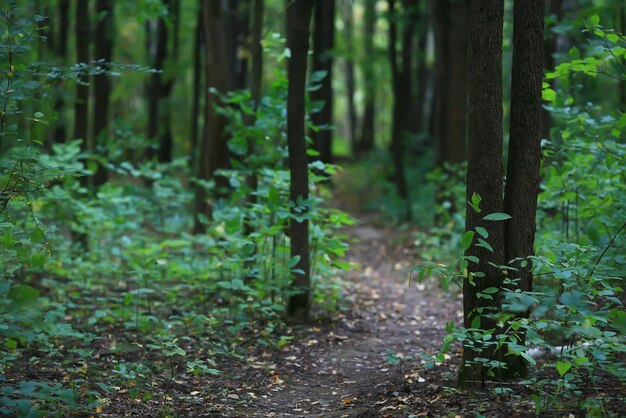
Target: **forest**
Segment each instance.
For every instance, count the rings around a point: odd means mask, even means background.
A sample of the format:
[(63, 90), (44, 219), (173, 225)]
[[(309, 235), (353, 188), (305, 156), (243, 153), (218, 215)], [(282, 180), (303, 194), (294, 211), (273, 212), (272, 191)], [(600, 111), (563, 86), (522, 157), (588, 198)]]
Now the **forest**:
[(617, 0), (6, 0), (0, 6), (0, 297), (0, 415), (10, 417), (451, 417), (619, 417), (626, 409), (626, 5)]

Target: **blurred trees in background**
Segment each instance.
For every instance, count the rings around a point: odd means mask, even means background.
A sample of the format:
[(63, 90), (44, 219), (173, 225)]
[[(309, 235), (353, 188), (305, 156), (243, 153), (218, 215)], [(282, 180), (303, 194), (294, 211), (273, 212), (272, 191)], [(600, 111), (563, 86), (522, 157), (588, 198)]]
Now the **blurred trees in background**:
[[(285, 319), (305, 321), (320, 311), (336, 309), (343, 297), (337, 271), (350, 266), (342, 260), (347, 248), (338, 230), (354, 220), (330, 205), (331, 190), (347, 191), (363, 203), (359, 211), (378, 210), (392, 222), (416, 225), (414, 257), (432, 262), (421, 274), (443, 273), (444, 289), (453, 282), (464, 288), (465, 308), (463, 326), (450, 325), (444, 348), (456, 341), (465, 347), (461, 381), (470, 385), (493, 379), (524, 375), (531, 362), (526, 347), (561, 348), (564, 341), (587, 343), (559, 359), (560, 389), (600, 367), (607, 373), (623, 374), (612, 356), (623, 349), (623, 252), (625, 208), (624, 171), (626, 118), (625, 5), (614, 0), (531, 0), (222, 0), (43, 0), (6, 2), (2, 7), (0, 66), (7, 79), (0, 88), (0, 260), (5, 282), (0, 286), (0, 314), (4, 343), (0, 371), (8, 370), (33, 347), (52, 352), (58, 341), (83, 341), (120, 328), (170, 356), (180, 355), (178, 337), (191, 335), (226, 352), (245, 341), (281, 347), (291, 338), (282, 334)], [(194, 373), (212, 373), (210, 357), (204, 357)], [(64, 318), (82, 318), (75, 331)], [(345, 164), (349, 170), (341, 175), (333, 163)]]

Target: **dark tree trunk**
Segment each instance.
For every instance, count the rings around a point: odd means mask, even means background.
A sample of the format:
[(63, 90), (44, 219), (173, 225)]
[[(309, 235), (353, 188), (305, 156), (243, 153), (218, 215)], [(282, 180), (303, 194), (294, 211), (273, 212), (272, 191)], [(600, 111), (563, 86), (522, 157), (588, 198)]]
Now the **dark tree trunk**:
[[(479, 259), (479, 263), (469, 263), (468, 270), (471, 279), (465, 278), (463, 285), (464, 315), (464, 327), (471, 328), (475, 318), (480, 317), (480, 329), (496, 328), (494, 322), (486, 317), (493, 307), (493, 301), (478, 297), (477, 293), (489, 287), (502, 287), (502, 271), (489, 264), (502, 265), (505, 259), (504, 244), (504, 232), (501, 222), (488, 221), (482, 220), (485, 215), (503, 211), (503, 183), (502, 70), (503, 0), (470, 1), (469, 22), (469, 98), (467, 201), (472, 201), (473, 194), (478, 194), (482, 199), (480, 206), (482, 212), (478, 213), (468, 205), (466, 215), (466, 231), (475, 231), (475, 227), (484, 227), (489, 234), (488, 241), (494, 250), (493, 254), (485, 248), (472, 245), (466, 252), (466, 256), (473, 256)], [(475, 357), (494, 358), (487, 348), (480, 353), (465, 344), (459, 379), (461, 384), (473, 386), (484, 382), (487, 370), (474, 362)], [(483, 307), (482, 314), (476, 311)]]
[(173, 157), (173, 142), (171, 124), (171, 107), (169, 103), (170, 96), (173, 89), (174, 78), (172, 74), (164, 73), (168, 59), (175, 64), (178, 47), (178, 33), (180, 0), (165, 0), (163, 4), (167, 7), (171, 22), (171, 32), (165, 17), (159, 18), (155, 24), (150, 25), (148, 48), (153, 61), (153, 68), (159, 71), (152, 74), (148, 94), (149, 105), (148, 112), (148, 137), (151, 139), (158, 138), (157, 150), (150, 149), (147, 156), (151, 159), (156, 155), (158, 161), (162, 163), (171, 162)]
[(321, 87), (311, 93), (311, 100), (324, 102), (323, 109), (311, 115), (312, 122), (317, 126), (321, 126), (321, 130), (311, 132), (314, 147), (319, 153), (318, 159), (325, 163), (330, 163), (332, 159), (332, 131), (329, 127), (332, 125), (333, 105), (332, 80), (332, 66), (333, 62), (332, 51), (334, 44), (334, 30), (335, 0), (325, 0), (315, 2), (314, 11), (313, 56), (313, 73), (322, 71), (326, 73), (325, 77), (320, 81)]
[[(553, 71), (555, 67), (555, 60), (554, 55), (557, 51), (558, 39), (558, 35), (551, 31), (551, 27), (561, 21), (563, 14), (563, 0), (549, 0), (549, 14), (552, 15), (555, 20), (549, 27), (546, 27), (546, 33), (547, 35), (544, 44), (544, 66), (546, 71)], [(542, 108), (542, 137), (548, 139), (550, 138), (550, 132), (553, 121), (550, 111)], [(554, 87), (554, 80), (549, 80), (550, 84)]]
[[(371, 60), (363, 60), (362, 69), (364, 84), (364, 106), (358, 150), (361, 153), (371, 152), (374, 148), (375, 128), (375, 114), (376, 86), (374, 68)], [(365, 54), (370, 54), (374, 52), (374, 37), (377, 17), (375, 0), (365, 0), (364, 8), (363, 39), (363, 49)]]
[[(409, 113), (411, 96), (412, 43), (414, 23), (410, 18), (405, 20), (403, 24), (399, 25), (399, 20), (395, 8), (395, 0), (388, 0), (389, 10), (389, 54), (391, 66), (393, 89), (394, 94), (392, 134), (390, 148), (394, 169), (394, 178), (397, 192), (405, 205), (405, 220), (410, 220), (412, 216), (411, 207), (404, 165), (405, 138), (410, 132)], [(405, 12), (416, 5), (410, 0), (403, 0), (402, 4)], [(398, 27), (401, 27), (400, 57), (398, 54)]]
[[(626, 82), (623, 81), (619, 83), (619, 102), (621, 107), (620, 110), (622, 113), (626, 113)], [(622, 35), (626, 33), (626, 6), (621, 6), (618, 11), (619, 15), (619, 30), (622, 34)], [(626, 57), (622, 54), (621, 63), (622, 68), (626, 68)], [(626, 74), (622, 74), (624, 77)], [(626, 292), (623, 293), (626, 294)]]
[[(205, 100), (205, 117), (204, 136), (201, 147), (200, 169), (199, 178), (204, 181), (213, 180), (216, 170), (230, 167), (230, 156), (227, 145), (227, 140), (224, 130), (226, 123), (225, 117), (217, 112), (215, 108), (218, 102), (216, 96), (210, 92), (208, 88), (214, 88), (221, 92), (231, 91), (234, 82), (229, 54), (233, 52), (229, 48), (230, 20), (228, 16), (228, 9), (223, 10), (221, 2), (210, 0), (203, 0), (202, 6), (205, 54), (206, 62), (205, 66), (207, 85)], [(196, 217), (194, 231), (198, 233), (203, 231), (204, 227), (198, 215), (202, 215), (211, 218), (212, 208), (206, 188), (198, 186), (195, 197)], [(225, 185), (221, 179), (216, 179), (216, 186), (218, 190), (214, 193), (217, 197)]]
[(344, 29), (346, 44), (348, 55), (345, 59), (344, 68), (348, 109), (348, 127), (349, 139), (352, 155), (358, 154), (358, 148), (356, 135), (357, 123), (357, 118), (355, 100), (355, 79), (354, 60), (353, 56), (354, 50), (354, 19), (353, 4), (351, 0), (343, 0), (343, 5)]
[[(174, 154), (174, 146), (171, 122), (172, 122), (171, 116), (173, 111), (172, 100), (172, 94), (176, 78), (174, 74), (168, 73), (164, 79), (162, 105), (162, 109), (160, 112), (160, 118), (163, 122), (163, 127), (160, 133), (158, 160), (161, 163), (172, 162)], [(168, 30), (167, 36), (168, 40), (168, 67), (172, 68), (176, 66), (178, 61), (179, 45), (179, 37), (181, 5), (181, 0), (170, 0), (169, 5), (169, 14), (171, 21), (171, 31)]]
[(191, 152), (190, 159), (191, 173), (197, 173), (198, 168), (197, 165), (199, 151), (198, 147), (199, 129), (201, 106), (201, 100), (204, 95), (200, 93), (205, 90), (202, 86), (203, 83), (202, 70), (204, 50), (202, 19), (202, 10), (198, 10), (197, 17), (196, 31), (194, 39), (193, 54), (193, 84), (191, 117)]
[(413, 121), (412, 131), (416, 133), (425, 133), (428, 129), (425, 116), (425, 110), (426, 98), (429, 74), (426, 59), (428, 29), (428, 17), (423, 10), (418, 10), (419, 13), (415, 16), (419, 24), (415, 55), (417, 60), (417, 67), (415, 83), (416, 87), (412, 100), (412, 108), (411, 112)]
[[(111, 88), (111, 81), (108, 74), (100, 74), (93, 77), (94, 103), (94, 109), (92, 131), (95, 152), (106, 158), (109, 118), (109, 108)], [(96, 24), (94, 36), (95, 52), (95, 60), (98, 60), (100, 68), (104, 71), (109, 71), (112, 58), (114, 28), (113, 27), (113, 0), (97, 0), (96, 7), (97, 16), (99, 20)], [(104, 165), (100, 161), (97, 166), (97, 170), (93, 177), (94, 186), (98, 187), (106, 182), (108, 176)]]
[[(147, 89), (148, 109), (147, 136), (150, 141), (153, 141), (159, 137), (160, 125), (160, 111), (161, 99), (163, 96), (163, 73), (165, 61), (167, 53), (167, 28), (164, 18), (160, 17), (157, 21), (151, 21), (146, 23), (147, 37), (147, 46), (149, 59), (155, 72), (151, 76)], [(162, 143), (158, 142), (155, 149), (153, 144), (147, 151), (146, 159), (153, 159), (160, 152)]]
[[(88, 76), (82, 74), (76, 87), (74, 110), (74, 138), (82, 139), (82, 148), (83, 152), (87, 152), (91, 149), (88, 136), (89, 94)], [(76, 19), (75, 26), (76, 48), (76, 57), (78, 63), (89, 64), (90, 60), (89, 53), (90, 34), (89, 11), (89, 2), (86, 0), (76, 2)], [(82, 186), (86, 186), (89, 182), (87, 177), (81, 177)]]
[(436, 88), (437, 96), (436, 103), (435, 130), (438, 146), (438, 165), (442, 166), (445, 163), (459, 163), (465, 161), (467, 157), (466, 136), (467, 94), (467, 67), (468, 5), (467, 0), (460, 0), (453, 3), (449, 0), (435, 0), (433, 3), (435, 19), (436, 61)]
[(289, 156), (290, 184), (290, 199), (293, 205), (291, 214), (304, 218), (299, 222), (292, 218), (289, 225), (291, 257), (299, 257), (298, 263), (294, 267), (300, 271), (295, 273), (292, 285), (297, 292), (290, 297), (287, 309), (289, 317), (297, 321), (306, 321), (309, 315), (310, 307), (310, 266), (309, 225), (305, 215), (307, 210), (303, 205), (309, 198), (308, 170), (305, 135), (305, 97), (306, 77), (310, 30), (310, 21), (315, 0), (294, 0), (287, 5), (287, 41), (291, 54), (288, 65), (288, 78), (287, 131)]
[[(256, 121), (256, 112), (260, 104), (261, 98), (261, 87), (263, 72), (263, 59), (262, 34), (264, 15), (264, 0), (253, 0), (251, 4), (250, 35), (250, 41), (249, 48), (250, 54), (248, 74), (249, 76), (249, 86), (252, 104), (251, 106), (255, 113), (246, 117), (246, 126), (253, 126)], [(257, 171), (259, 167), (251, 165), (249, 167), (250, 172), (246, 178), (246, 183), (249, 189), (246, 199), (247, 205), (250, 207), (257, 203), (256, 194), (258, 186)], [(246, 217), (244, 228), (244, 236), (249, 237), (254, 231), (254, 227), (250, 218)], [(248, 156), (255, 156), (255, 137), (253, 136), (247, 139)], [(248, 270), (252, 267), (253, 262), (248, 262)], [(251, 278), (255, 275), (249, 273), (247, 278)]]
[[(532, 290), (531, 262), (526, 258), (533, 255), (533, 248), (536, 226), (537, 197), (539, 190), (541, 151), (540, 147), (541, 139), (543, 60), (544, 0), (516, 0), (514, 4), (514, 30), (511, 93), (511, 112), (509, 149), (504, 204), (504, 212), (513, 217), (505, 225), (506, 260), (523, 259), (529, 263), (522, 265), (518, 260), (511, 265), (518, 269), (517, 276), (520, 280), (518, 288), (525, 292)], [(506, 374), (510, 376), (522, 376), (526, 374), (526, 361), (521, 357), (508, 356)], [(519, 344), (524, 345), (524, 334), (522, 330), (518, 335), (520, 339)]]
[[(69, 21), (69, 0), (59, 0), (58, 9), (58, 26), (57, 38), (54, 43), (55, 51), (61, 65), (65, 65), (67, 58), (68, 35)], [(64, 94), (62, 90), (63, 80), (58, 83), (59, 90), (54, 103), (54, 109), (57, 116), (54, 131), (54, 143), (65, 143), (67, 134), (66, 129), (66, 118), (64, 114), (65, 103)]]
[(249, 86), (247, 59), (240, 54), (240, 51), (245, 49), (248, 42), (250, 26), (250, 14), (251, 0), (230, 0), (230, 19), (232, 23), (230, 27), (231, 34), (229, 38), (233, 41), (229, 48), (230, 54), (230, 67), (233, 74), (234, 89), (243, 89)]

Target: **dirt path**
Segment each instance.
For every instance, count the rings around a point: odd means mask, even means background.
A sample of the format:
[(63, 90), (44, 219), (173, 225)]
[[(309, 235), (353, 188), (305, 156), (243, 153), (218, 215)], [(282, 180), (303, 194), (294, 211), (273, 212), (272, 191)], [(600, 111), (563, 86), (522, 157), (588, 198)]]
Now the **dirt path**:
[[(408, 275), (414, 260), (409, 253), (410, 236), (399, 235), (397, 231), (382, 229), (369, 222), (347, 229), (346, 233), (354, 240), (349, 259), (357, 267), (347, 274), (352, 286), (352, 309), (329, 327), (312, 327), (301, 330), (298, 335), (299, 342), (285, 349), (275, 361), (275, 374), (268, 380), (265, 390), (255, 394), (256, 399), (245, 412), (247, 416), (270, 417), (289, 417), (312, 416), (335, 417), (384, 417), (407, 416), (408, 407), (414, 415), (420, 409), (416, 402), (416, 386), (427, 392), (442, 393), (441, 371), (429, 376), (427, 372), (413, 372), (416, 362), (394, 365), (388, 359), (392, 349), (397, 357), (416, 356), (420, 352), (432, 352), (440, 345), (446, 321), (454, 320), (460, 308), (460, 301), (443, 297), (433, 284), (408, 287)], [(423, 410), (428, 411), (427, 400)]]

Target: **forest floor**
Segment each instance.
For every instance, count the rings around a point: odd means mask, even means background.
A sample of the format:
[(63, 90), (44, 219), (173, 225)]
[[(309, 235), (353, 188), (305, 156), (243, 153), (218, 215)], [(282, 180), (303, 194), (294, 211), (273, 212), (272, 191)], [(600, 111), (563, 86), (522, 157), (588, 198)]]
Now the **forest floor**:
[(263, 351), (249, 357), (243, 367), (235, 366), (236, 371), (221, 376), (212, 386), (230, 389), (216, 396), (212, 412), (205, 410), (203, 416), (292, 417), (402, 417), (437, 416), (535, 416), (531, 401), (494, 396), (491, 390), (480, 394), (455, 388), (461, 351), (455, 347), (445, 363), (429, 369), (423, 368), (419, 353), (435, 354), (441, 345), (447, 321), (462, 321), (462, 301), (460, 295), (444, 294), (434, 280), (419, 285), (409, 280), (411, 270), (418, 261), (411, 231), (386, 226), (379, 214), (356, 214), (360, 222), (344, 230), (351, 244), (348, 260), (354, 267), (343, 277), (347, 283), (345, 307), (332, 320), (292, 329), (293, 340), (281, 350)]

